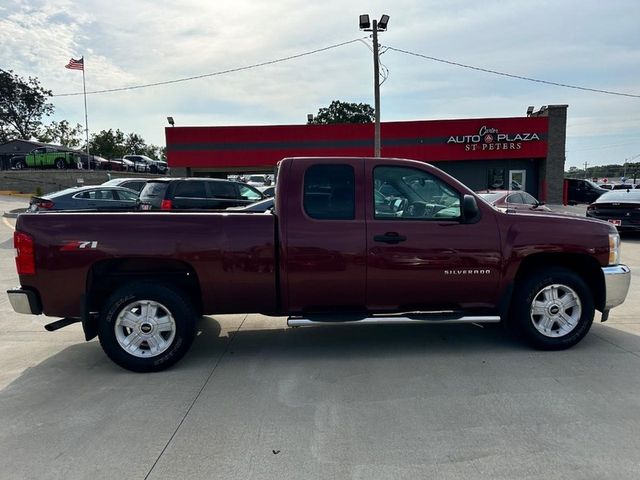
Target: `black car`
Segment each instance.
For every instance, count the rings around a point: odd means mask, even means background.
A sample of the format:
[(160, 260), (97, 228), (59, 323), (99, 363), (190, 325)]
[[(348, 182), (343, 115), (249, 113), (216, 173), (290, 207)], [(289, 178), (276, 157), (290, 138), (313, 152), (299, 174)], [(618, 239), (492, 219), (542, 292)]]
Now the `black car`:
[(631, 188), (628, 190), (617, 190), (605, 193), (587, 207), (586, 216), (607, 221), (613, 224), (620, 230), (640, 230), (640, 190)]
[(221, 209), (231, 207), (248, 205), (265, 198), (257, 189), (243, 183), (220, 179), (206, 178), (169, 178), (149, 180), (140, 193), (139, 199), (141, 210)]
[(568, 184), (568, 204), (585, 203), (591, 203), (609, 190), (607, 190), (588, 180), (578, 179), (564, 179)]

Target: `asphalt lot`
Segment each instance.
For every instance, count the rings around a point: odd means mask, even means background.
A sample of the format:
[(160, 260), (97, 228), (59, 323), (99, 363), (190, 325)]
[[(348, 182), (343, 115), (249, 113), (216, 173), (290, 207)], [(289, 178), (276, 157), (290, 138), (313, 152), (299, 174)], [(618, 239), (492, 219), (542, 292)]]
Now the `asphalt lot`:
[[(0, 479), (174, 479), (286, 479), (405, 479), (428, 478), (465, 479), (638, 479), (640, 468), (640, 237), (623, 238), (623, 261), (633, 269), (631, 291), (625, 304), (613, 311), (607, 324), (598, 323), (579, 345), (565, 352), (540, 352), (531, 350), (496, 327), (481, 328), (473, 325), (408, 327), (328, 327), (287, 329), (285, 320), (252, 315), (205, 317), (199, 323), (200, 333), (189, 355), (175, 367), (159, 374), (135, 374), (122, 370), (107, 359), (96, 340), (85, 343), (78, 324), (50, 334), (42, 328), (47, 318), (14, 314), (3, 291), (18, 284), (13, 263), (11, 219), (0, 220)], [(0, 196), (0, 212), (24, 206), (26, 200)]]

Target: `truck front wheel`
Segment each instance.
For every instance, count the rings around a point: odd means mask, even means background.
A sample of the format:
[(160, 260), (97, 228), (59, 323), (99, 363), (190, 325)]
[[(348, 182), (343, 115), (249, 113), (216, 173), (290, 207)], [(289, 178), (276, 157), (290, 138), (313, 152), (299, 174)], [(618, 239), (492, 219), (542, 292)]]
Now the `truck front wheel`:
[(66, 169), (66, 164), (65, 159), (61, 158), (59, 158), (55, 160), (55, 167), (60, 170), (65, 169)]
[(592, 295), (584, 280), (574, 272), (568, 269), (557, 267), (551, 267), (543, 271), (536, 271), (522, 281), (515, 294), (513, 308), (514, 322), (527, 341), (536, 348), (543, 350), (559, 350), (571, 347), (579, 342), (588, 332), (592, 324), (595, 311)]
[(137, 372), (150, 372), (163, 370), (174, 364), (187, 353), (195, 336), (195, 328), (196, 314), (187, 297), (168, 286), (152, 282), (139, 282), (124, 286), (112, 294), (106, 302), (100, 316), (98, 333), (101, 346), (110, 359), (125, 369)]

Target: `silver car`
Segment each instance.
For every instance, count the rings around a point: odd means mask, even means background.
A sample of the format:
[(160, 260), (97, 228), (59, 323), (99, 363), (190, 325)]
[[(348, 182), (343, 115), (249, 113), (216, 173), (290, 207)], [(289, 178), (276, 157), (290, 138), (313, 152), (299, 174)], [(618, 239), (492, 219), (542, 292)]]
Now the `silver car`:
[(120, 210), (135, 210), (137, 206), (138, 192), (127, 188), (98, 185), (92, 186), (74, 187), (40, 196), (35, 196), (31, 198), (30, 205), (27, 212), (62, 210), (103, 210), (107, 211)]

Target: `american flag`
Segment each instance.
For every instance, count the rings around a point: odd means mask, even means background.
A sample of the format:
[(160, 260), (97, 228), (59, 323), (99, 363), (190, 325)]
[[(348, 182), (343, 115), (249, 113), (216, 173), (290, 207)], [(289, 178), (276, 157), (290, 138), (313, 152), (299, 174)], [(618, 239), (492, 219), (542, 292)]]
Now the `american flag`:
[(64, 68), (71, 69), (80, 70), (84, 70), (84, 61), (82, 56), (78, 61), (73, 58), (70, 59), (68, 64)]

